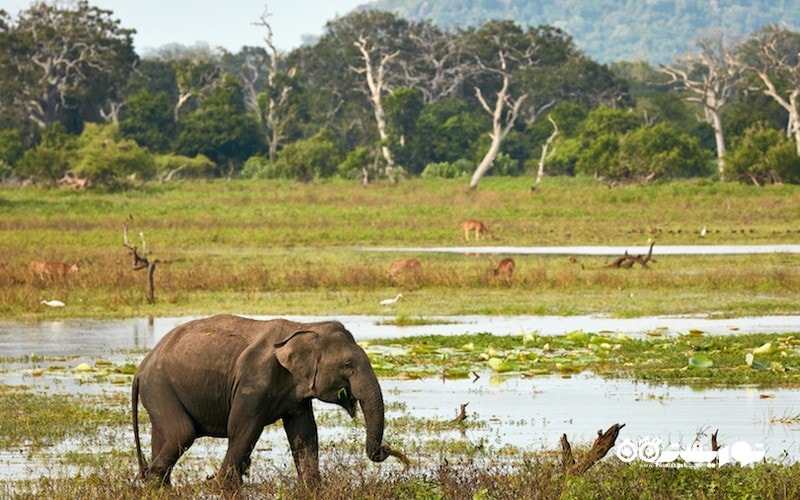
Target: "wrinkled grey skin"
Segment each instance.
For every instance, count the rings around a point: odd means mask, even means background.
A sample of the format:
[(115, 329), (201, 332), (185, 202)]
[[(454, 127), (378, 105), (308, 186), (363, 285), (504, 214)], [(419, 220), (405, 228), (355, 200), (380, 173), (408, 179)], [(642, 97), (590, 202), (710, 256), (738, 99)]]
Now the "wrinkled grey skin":
[[(355, 417), (355, 401), (360, 402), (366, 421), (366, 455), (376, 463), (385, 460), (392, 450), (382, 443), (384, 424), (384, 409), (381, 389), (365, 352), (355, 342), (351, 334), (339, 322), (299, 323), (281, 319), (259, 321), (225, 314), (189, 322), (170, 331), (143, 360), (138, 369), (132, 385), (132, 413), (140, 477), (169, 484), (172, 469), (182, 454), (201, 436), (228, 438), (228, 449), (216, 478), (226, 487), (238, 488), (249, 465), (251, 453), (265, 426), (282, 419), (299, 476), (307, 485), (319, 482), (317, 429), (311, 403), (313, 398), (340, 405)], [(148, 465), (141, 451), (138, 426), (138, 397), (150, 416), (152, 427), (152, 462)]]

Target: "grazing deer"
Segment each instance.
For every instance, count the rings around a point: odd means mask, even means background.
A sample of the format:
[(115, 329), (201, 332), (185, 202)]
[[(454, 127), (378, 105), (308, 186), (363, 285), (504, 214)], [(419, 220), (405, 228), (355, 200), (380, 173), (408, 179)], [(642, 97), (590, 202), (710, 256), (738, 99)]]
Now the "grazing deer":
[(470, 219), (464, 221), (460, 224), (464, 231), (465, 240), (469, 241), (469, 235), (470, 231), (474, 231), (476, 241), (480, 239), (480, 235), (483, 234), (485, 239), (488, 235), (488, 237), (493, 238), (493, 232), (483, 223), (479, 221)]
[(49, 278), (58, 278), (64, 280), (69, 273), (77, 272), (81, 265), (80, 261), (71, 264), (59, 262), (43, 261), (34, 261), (29, 264), (29, 268), (43, 281)]
[(510, 279), (515, 269), (515, 262), (512, 258), (507, 258), (500, 261), (493, 271), (494, 277), (501, 277), (506, 279)]
[(416, 273), (421, 270), (421, 262), (415, 258), (406, 258), (392, 262), (390, 265), (387, 273), (388, 277), (393, 279), (399, 276), (399, 275), (411, 272)]

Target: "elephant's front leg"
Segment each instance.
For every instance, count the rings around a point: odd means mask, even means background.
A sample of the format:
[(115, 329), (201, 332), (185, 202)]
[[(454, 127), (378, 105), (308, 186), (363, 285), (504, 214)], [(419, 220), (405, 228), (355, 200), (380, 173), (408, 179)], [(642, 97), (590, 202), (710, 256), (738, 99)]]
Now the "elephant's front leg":
[(242, 483), (242, 476), (250, 465), (250, 456), (264, 428), (263, 419), (249, 417), (247, 418), (231, 418), (228, 431), (229, 435), (228, 449), (221, 465), (219, 473), (216, 479), (227, 490), (236, 490)]
[(298, 413), (282, 416), (283, 424), (290, 446), (299, 477), (307, 486), (312, 486), (320, 482), (317, 426), (314, 417), (311, 400), (308, 400)]

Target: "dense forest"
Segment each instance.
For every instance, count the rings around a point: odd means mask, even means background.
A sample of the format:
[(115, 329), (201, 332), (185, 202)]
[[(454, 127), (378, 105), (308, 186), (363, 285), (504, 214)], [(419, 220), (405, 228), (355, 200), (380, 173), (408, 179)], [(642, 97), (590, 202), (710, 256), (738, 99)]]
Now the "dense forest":
[(357, 11), (329, 22), (318, 41), (287, 53), (276, 49), (267, 14), (255, 21), (263, 28), (265, 44), (234, 53), (203, 47), (171, 47), (141, 58), (133, 48), (132, 33), (109, 12), (81, 1), (70, 4), (37, 2), (14, 17), (0, 10), (0, 177), (6, 185), (45, 184), (84, 188), (120, 189), (187, 178), (281, 178), (308, 181), (336, 176), (367, 184), (378, 179), (399, 180), (406, 176), (460, 177), (474, 189), (483, 175), (532, 175), (535, 189), (545, 175), (582, 175), (610, 184), (697, 177), (755, 184), (800, 183), (800, 60), (800, 34), (778, 25), (762, 26), (737, 44), (720, 35), (699, 39), (690, 53), (663, 66), (628, 60), (603, 65), (579, 50), (571, 34), (552, 25), (522, 26), (510, 20), (487, 20), (478, 26), (443, 29), (427, 21), (413, 21), (385, 11)]
[(524, 26), (552, 25), (568, 32), (574, 37), (578, 48), (597, 61), (603, 63), (644, 60), (652, 64), (666, 64), (692, 50), (696, 40), (714, 33), (720, 33), (731, 39), (744, 38), (763, 26), (771, 24), (783, 25), (790, 29), (800, 29), (800, 2), (788, 0), (536, 0), (441, 0), (434, 2), (423, 0), (375, 0), (365, 5), (362, 9), (375, 9), (392, 12), (399, 16), (412, 21), (428, 20), (441, 27), (448, 29), (458, 26), (477, 26), (490, 19), (512, 19)]

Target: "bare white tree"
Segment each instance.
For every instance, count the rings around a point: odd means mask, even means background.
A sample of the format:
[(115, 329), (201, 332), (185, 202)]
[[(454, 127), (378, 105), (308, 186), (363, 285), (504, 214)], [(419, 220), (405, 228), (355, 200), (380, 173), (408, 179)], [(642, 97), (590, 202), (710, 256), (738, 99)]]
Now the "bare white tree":
[(492, 130), (489, 134), (491, 139), (489, 148), (473, 174), (470, 183), (470, 188), (475, 189), (483, 175), (491, 168), (496, 157), (500, 150), (502, 142), (514, 126), (519, 115), (520, 110), (528, 94), (514, 98), (509, 89), (511, 81), (509, 72), (507, 67), (505, 51), (501, 48), (498, 52), (500, 63), (500, 69), (487, 68), (487, 71), (499, 74), (502, 78), (502, 84), (500, 89), (496, 94), (494, 105), (490, 106), (479, 88), (475, 87), (476, 96), (483, 109), (492, 116)]
[(292, 117), (288, 104), (292, 90), (291, 81), (294, 77), (296, 72), (296, 68), (291, 68), (284, 74), (279, 67), (285, 58), (285, 52), (278, 50), (274, 42), (274, 35), (272, 27), (268, 19), (270, 15), (266, 6), (264, 12), (260, 17), (257, 25), (263, 27), (266, 33), (263, 38), (266, 45), (269, 58), (266, 70), (266, 90), (263, 101), (260, 102), (255, 87), (255, 83), (259, 76), (259, 70), (249, 63), (244, 69), (248, 75), (245, 77), (246, 99), (249, 107), (255, 110), (264, 128), (270, 162), (276, 160), (278, 147), (286, 137), (286, 131)]
[(755, 35), (751, 42), (744, 45), (745, 49), (738, 60), (744, 69), (757, 75), (762, 85), (760, 90), (766, 95), (770, 97), (788, 113), (787, 134), (794, 137), (798, 156), (800, 156), (800, 112), (798, 108), (800, 95), (800, 35), (776, 26), (768, 26)]
[(553, 126), (553, 131), (543, 146), (537, 170), (537, 176), (535, 182), (530, 188), (531, 192), (535, 191), (541, 183), (544, 175), (544, 170), (547, 159), (548, 160), (555, 154), (556, 148), (554, 147), (550, 149), (556, 137), (560, 132), (556, 123), (550, 115), (546, 116)]
[(677, 84), (688, 92), (687, 101), (697, 103), (702, 106), (705, 121), (711, 125), (714, 131), (716, 144), (718, 169), (720, 179), (725, 180), (724, 158), (726, 148), (721, 113), (722, 108), (736, 92), (742, 75), (741, 67), (735, 63), (733, 56), (734, 46), (725, 46), (722, 36), (717, 37), (702, 39), (698, 42), (699, 53), (689, 55), (672, 66), (662, 66), (662, 71), (671, 76), (673, 83)]
[(456, 92), (475, 67), (462, 57), (463, 49), (463, 41), (459, 38), (442, 32), (437, 28), (425, 22), (413, 24), (408, 36), (414, 44), (416, 57), (410, 61), (400, 61), (404, 72), (404, 77), (407, 84), (420, 90), (423, 94), (425, 102), (435, 102)]
[(350, 67), (353, 71), (364, 76), (367, 87), (367, 95), (372, 108), (381, 145), (381, 152), (385, 162), (387, 175), (392, 176), (394, 165), (394, 158), (388, 145), (389, 139), (386, 125), (385, 114), (382, 103), (383, 92), (388, 92), (386, 77), (387, 66), (399, 55), (400, 51), (379, 55), (377, 63), (373, 59), (378, 49), (369, 43), (368, 39), (362, 35), (353, 43), (362, 55), (363, 67)]
[(177, 124), (180, 114), (180, 110), (193, 99), (201, 99), (208, 95), (217, 85), (220, 77), (220, 70), (216, 65), (206, 60), (194, 59), (173, 60), (173, 67), (175, 71), (178, 96), (174, 108), (174, 120)]

